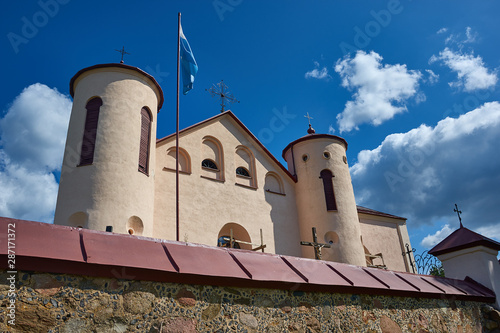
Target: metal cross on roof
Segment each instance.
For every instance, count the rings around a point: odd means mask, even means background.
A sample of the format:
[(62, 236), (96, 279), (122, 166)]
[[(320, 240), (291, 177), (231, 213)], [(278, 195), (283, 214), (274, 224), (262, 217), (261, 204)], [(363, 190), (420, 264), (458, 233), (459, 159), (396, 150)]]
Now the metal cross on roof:
[(304, 117), (308, 118), (309, 125), (311, 126), (311, 124), (310, 120), (313, 119), (311, 116), (310, 117), (308, 111), (305, 116), (304, 114)]
[(301, 241), (300, 244), (306, 246), (313, 246), (314, 248), (315, 254), (315, 258), (320, 260), (322, 259), (321, 250), (323, 247), (328, 248), (332, 247), (330, 246), (332, 245), (326, 244), (318, 243), (317, 238), (316, 228), (314, 227), (312, 228), (313, 242), (311, 242)]
[(204, 89), (210, 93), (212, 97), (217, 96), (221, 99), (221, 113), (225, 111), (225, 107), (227, 103), (240, 103), (228, 90), (228, 86), (223, 83), (223, 79), (219, 83), (215, 84), (214, 83), (210, 89)]
[(315, 131), (312, 127), (310, 120), (313, 119), (309, 114), (308, 111), (307, 114), (303, 116), (307, 118), (308, 118), (309, 127), (307, 131), (310, 134), (314, 134), (315, 132)]
[(457, 204), (455, 204), (454, 212), (456, 212), (458, 216), (460, 224), (460, 228), (462, 228), (463, 227), (461, 218), (460, 214), (462, 214), (462, 213), (458, 208)]
[(121, 53), (121, 59), (120, 63), (124, 63), (123, 56), (124, 58), (124, 54), (129, 54), (130, 56), (130, 53), (126, 52), (124, 48), (124, 45), (121, 50), (117, 50), (117, 49), (114, 50), (120, 53)]

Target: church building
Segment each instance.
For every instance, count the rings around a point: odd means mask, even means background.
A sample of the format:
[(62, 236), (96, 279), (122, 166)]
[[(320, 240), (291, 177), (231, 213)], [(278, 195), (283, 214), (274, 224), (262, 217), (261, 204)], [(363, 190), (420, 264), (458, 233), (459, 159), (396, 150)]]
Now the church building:
[[(287, 166), (282, 165), (230, 110), (179, 131), (179, 152), (177, 152), (175, 134), (156, 140), (157, 114), (163, 105), (163, 91), (153, 77), (137, 67), (116, 63), (96, 65), (80, 70), (70, 81), (70, 92), (74, 100), (70, 119), (55, 215), (54, 224), (147, 237), (196, 243), (212, 246), (228, 246), (289, 256), (313, 258), (362, 266), (377, 267), (412, 273), (412, 258), (405, 253), (411, 246), (406, 226), (406, 219), (356, 205), (346, 154), (348, 144), (342, 137), (328, 134), (317, 134), (310, 126), (305, 135), (288, 144), (282, 154)], [(176, 152), (179, 161), (179, 224), (176, 219)]]

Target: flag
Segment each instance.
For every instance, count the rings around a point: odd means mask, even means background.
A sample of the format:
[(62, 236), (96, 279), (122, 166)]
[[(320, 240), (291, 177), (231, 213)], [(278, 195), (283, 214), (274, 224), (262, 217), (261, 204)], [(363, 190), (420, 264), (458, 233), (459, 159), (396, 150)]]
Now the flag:
[(194, 57), (193, 53), (187, 40), (183, 33), (182, 26), (180, 29), (180, 51), (182, 74), (183, 90), (183, 94), (186, 95), (193, 87), (193, 83), (196, 75), (198, 71), (198, 66)]

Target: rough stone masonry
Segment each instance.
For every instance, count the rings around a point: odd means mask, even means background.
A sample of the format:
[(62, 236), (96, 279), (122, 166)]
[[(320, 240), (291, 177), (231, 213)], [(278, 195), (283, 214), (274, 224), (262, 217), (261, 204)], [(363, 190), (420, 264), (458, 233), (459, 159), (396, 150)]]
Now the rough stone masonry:
[(9, 288), (6, 271), (0, 274), (0, 331), (5, 332), (168, 332), (451, 332), (500, 332), (500, 312), (482, 303), (468, 301), (345, 294), (325, 293), (246, 288), (236, 288), (140, 281), (30, 272), (19, 272), (17, 279), (16, 326), (9, 326), (6, 318)]

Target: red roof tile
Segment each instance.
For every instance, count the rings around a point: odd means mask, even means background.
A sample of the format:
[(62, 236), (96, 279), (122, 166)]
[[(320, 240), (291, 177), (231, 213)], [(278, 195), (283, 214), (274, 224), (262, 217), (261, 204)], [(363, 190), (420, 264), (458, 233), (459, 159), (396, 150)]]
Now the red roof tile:
[[(130, 235), (109, 233), (104, 233), (92, 230), (84, 229), (80, 229), (81, 236), (87, 263), (103, 265), (132, 267), (137, 268), (142, 268), (172, 272), (176, 272), (176, 270), (166, 255), (161, 242), (157, 241), (144, 241), (141, 239)], [(127, 247), (122, 245), (127, 243)]]
[[(0, 217), (2, 229), (0, 231), (0, 244), (7, 244), (7, 234), (13, 234), (15, 237), (10, 236), (9, 240), (15, 245), (15, 251), (16, 257), (22, 256), (27, 257), (49, 257), (53, 259), (80, 262), (85, 262), (81, 247), (79, 230), (74, 228), (44, 223), (6, 218)], [(2, 246), (2, 251), (7, 250), (7, 246)], [(9, 229), (14, 232), (8, 232)]]
[(474, 232), (464, 227), (460, 227), (460, 228), (456, 230), (446, 238), (430, 250), (429, 253), (435, 256), (443, 254), (477, 246), (484, 246), (496, 250), (500, 250), (500, 243)]
[(300, 272), (307, 282), (311, 284), (341, 286), (346, 287), (350, 287), (354, 284), (350, 280), (346, 279), (337, 273), (324, 261), (320, 261), (321, 265), (318, 265), (318, 261), (313, 259), (300, 258), (287, 256), (282, 256), (282, 258), (293, 270)]
[(175, 242), (177, 243), (164, 243), (168, 252), (178, 269), (179, 273), (184, 274), (190, 274), (208, 276), (213, 276), (241, 278), (248, 278), (247, 274), (243, 271), (233, 259), (228, 252), (221, 248), (202, 246), (198, 246), (187, 243)]
[[(372, 294), (414, 297), (439, 298), (453, 297), (457, 299), (494, 302), (496, 296), (493, 292), (470, 279), (460, 280), (396, 272), (331, 262), (240, 250), (223, 248), (125, 235), (5, 218), (0, 217), (0, 244), (6, 244), (9, 238), (8, 225), (15, 225), (16, 259), (16, 270), (23, 270), (142, 280), (208, 285), (232, 286), (341, 293)], [(0, 268), (7, 269), (7, 247), (3, 245), (0, 249)]]
[(267, 281), (291, 283), (306, 283), (307, 281), (299, 271), (294, 270), (284, 261), (280, 257), (276, 255), (261, 253), (255, 256), (255, 252), (240, 250), (234, 250), (230, 252), (247, 272), (249, 272), (252, 280), (261, 281)]

